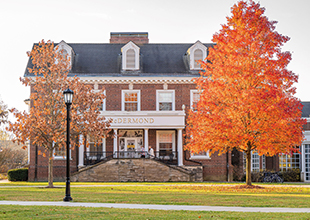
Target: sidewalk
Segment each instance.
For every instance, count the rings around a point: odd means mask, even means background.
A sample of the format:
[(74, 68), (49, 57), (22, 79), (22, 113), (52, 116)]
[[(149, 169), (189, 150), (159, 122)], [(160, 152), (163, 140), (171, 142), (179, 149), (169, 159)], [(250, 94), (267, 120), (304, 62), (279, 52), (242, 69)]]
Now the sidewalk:
[(200, 206), (178, 205), (164, 205), (142, 204), (132, 204), (110, 203), (89, 203), (67, 202), (55, 202), (33, 201), (0, 201), (0, 205), (15, 205), (32, 206), (36, 205), (37, 206), (63, 206), (80, 207), (78, 206), (85, 207), (92, 207), (115, 208), (139, 209), (169, 210), (177, 210), (200, 211), (213, 211), (246, 212), (277, 212), (298, 213), (310, 213), (310, 208), (287, 208), (265, 207), (236, 207), (214, 206)]

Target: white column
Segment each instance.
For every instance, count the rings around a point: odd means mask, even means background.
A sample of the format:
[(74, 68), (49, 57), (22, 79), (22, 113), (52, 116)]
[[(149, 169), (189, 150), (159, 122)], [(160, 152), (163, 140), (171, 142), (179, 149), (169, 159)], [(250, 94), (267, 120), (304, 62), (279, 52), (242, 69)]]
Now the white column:
[(80, 135), (79, 136), (79, 158), (78, 165), (79, 167), (83, 167), (84, 165), (84, 144), (83, 139), (84, 139), (82, 134)]
[(149, 147), (148, 140), (148, 128), (145, 128), (144, 131), (144, 145), (145, 151), (148, 151), (148, 145)]
[(177, 147), (178, 157), (178, 166), (183, 166), (183, 139), (182, 130), (184, 129), (178, 129), (178, 143)]
[[(112, 129), (114, 130), (114, 134), (113, 147), (113, 155), (117, 150), (117, 129)], [(114, 155), (114, 157), (117, 157), (117, 155)]]

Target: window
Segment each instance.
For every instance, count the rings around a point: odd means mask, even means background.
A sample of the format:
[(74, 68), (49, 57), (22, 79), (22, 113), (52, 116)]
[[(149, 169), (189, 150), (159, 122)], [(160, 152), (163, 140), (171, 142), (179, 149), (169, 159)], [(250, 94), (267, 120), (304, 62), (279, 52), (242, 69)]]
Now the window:
[(122, 93), (122, 111), (140, 111), (140, 91), (138, 90), (123, 90)]
[[(66, 146), (59, 147), (55, 146), (53, 153), (54, 155), (54, 159), (58, 160), (61, 159), (59, 160), (63, 159), (66, 159)], [(69, 151), (70, 157), (71, 155), (71, 148)]]
[(279, 168), (281, 171), (285, 171), (291, 169), (299, 168), (300, 156), (300, 154), (296, 152), (291, 155), (281, 154), (279, 156)]
[(163, 157), (168, 156), (166, 157), (170, 157), (172, 155), (176, 156), (175, 151), (175, 131), (157, 131), (157, 137), (156, 156)]
[(175, 91), (173, 90), (157, 90), (157, 105), (156, 107), (157, 111), (174, 111), (175, 109)]
[(124, 46), (123, 46), (121, 50), (122, 54), (122, 70), (125, 71), (130, 71), (139, 70), (139, 63), (140, 49), (137, 45), (130, 41)]
[(66, 158), (66, 147), (64, 146), (62, 147), (56, 147), (54, 151), (54, 157), (56, 158), (60, 158), (58, 159), (62, 158)]
[[(57, 50), (63, 57), (68, 59), (70, 63), (70, 66), (72, 66), (72, 61), (74, 58), (75, 53), (74, 52), (72, 48), (64, 41), (62, 41), (56, 46), (57, 48)], [(58, 62), (56, 59), (56, 63)]]
[[(102, 104), (101, 105), (100, 104), (98, 108), (99, 110), (100, 111), (106, 111), (106, 97), (102, 100)], [(104, 90), (104, 95), (106, 95), (106, 90)]]
[(201, 69), (201, 65), (198, 63), (197, 62), (198, 60), (202, 60), (202, 61), (206, 59), (207, 55), (207, 47), (199, 41), (198, 41), (187, 50), (187, 54), (189, 57), (189, 62), (190, 70), (199, 70)]
[(201, 69), (201, 65), (197, 62), (200, 60), (204, 61), (203, 60), (203, 53), (201, 49), (196, 49), (194, 52), (194, 69)]
[(128, 51), (127, 49), (126, 58), (126, 69), (134, 69), (135, 67), (135, 51), (133, 49), (129, 49)]
[(96, 143), (94, 139), (92, 137), (88, 137), (88, 142), (89, 146), (87, 150), (87, 156), (90, 158), (95, 159), (93, 158), (101, 159), (105, 157), (106, 143), (105, 138), (102, 139), (102, 143)]
[[(251, 154), (251, 171), (259, 172), (260, 168), (260, 157), (256, 151), (252, 151)], [(246, 169), (246, 153), (244, 153), (243, 156), (243, 160), (244, 172)]]
[(191, 90), (190, 93), (191, 91), (190, 96), (190, 101), (191, 105), (190, 106), (193, 111), (197, 111), (197, 104), (200, 98), (200, 92), (197, 90)]
[(191, 155), (190, 159), (210, 159), (209, 151), (206, 152), (204, 151), (201, 152), (197, 154), (198, 153), (191, 153)]

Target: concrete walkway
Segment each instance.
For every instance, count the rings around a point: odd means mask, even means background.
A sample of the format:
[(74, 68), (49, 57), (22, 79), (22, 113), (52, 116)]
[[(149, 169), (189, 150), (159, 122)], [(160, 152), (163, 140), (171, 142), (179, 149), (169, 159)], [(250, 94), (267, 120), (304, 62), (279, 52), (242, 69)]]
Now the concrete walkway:
[(169, 210), (177, 210), (200, 211), (228, 211), (233, 212), (231, 211), (238, 212), (277, 212), (298, 213), (310, 213), (310, 208), (287, 208), (265, 207), (236, 207), (214, 206), (202, 206), (180, 205), (164, 205), (142, 204), (132, 204), (110, 203), (89, 203), (67, 202), (55, 202), (33, 201), (0, 201), (0, 205), (15, 205), (32, 206), (36, 205), (37, 206), (56, 206), (87, 207), (93, 207), (116, 208), (139, 209)]

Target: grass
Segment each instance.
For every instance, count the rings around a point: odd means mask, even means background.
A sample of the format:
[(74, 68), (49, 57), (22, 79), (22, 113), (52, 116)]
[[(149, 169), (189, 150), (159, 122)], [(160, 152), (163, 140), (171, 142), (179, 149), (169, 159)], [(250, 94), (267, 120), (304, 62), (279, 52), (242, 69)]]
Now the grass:
[[(242, 188), (243, 184), (228, 185), (226, 184), (211, 184), (201, 183), (197, 184), (181, 183), (72, 183), (71, 194), (75, 202), (93, 202), (116, 203), (153, 204), (195, 205), (226, 206), (261, 207), (279, 207), (306, 208), (310, 208), (310, 187), (286, 186), (279, 187), (269, 184), (262, 188), (250, 189)], [(33, 201), (62, 201), (65, 193), (64, 183), (55, 183), (56, 188), (45, 188), (46, 183), (16, 183), (0, 183), (0, 200)], [(22, 185), (27, 187), (9, 187), (12, 186), (20, 186)]]
[(21, 219), (25, 220), (30, 219), (126, 219), (144, 220), (149, 219), (149, 220), (164, 219), (235, 219), (286, 219), (310, 219), (309, 213), (261, 213), (239, 212), (217, 212), (195, 211), (174, 211), (139, 209), (127, 209), (105, 208), (96, 208), (74, 207), (39, 206), (26, 206), (4, 205), (0, 207), (0, 219), (12, 219), (16, 220)]

